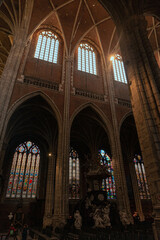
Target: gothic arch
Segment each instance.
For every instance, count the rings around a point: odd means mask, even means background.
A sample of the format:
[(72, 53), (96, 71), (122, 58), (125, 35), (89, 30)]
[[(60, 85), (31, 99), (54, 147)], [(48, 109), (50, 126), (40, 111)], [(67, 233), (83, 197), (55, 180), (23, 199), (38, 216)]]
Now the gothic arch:
[(6, 132), (7, 126), (11, 117), (18, 107), (25, 102), (25, 101), (37, 96), (41, 96), (51, 107), (54, 113), (55, 113), (56, 119), (58, 124), (59, 132), (61, 132), (62, 122), (62, 118), (60, 113), (55, 103), (51, 100), (49, 96), (41, 91), (38, 91), (34, 92), (27, 94), (24, 96), (20, 98), (12, 104), (12, 105), (9, 109), (7, 115), (4, 127), (3, 128), (2, 136), (0, 144), (0, 152), (1, 150), (4, 138)]
[(76, 109), (72, 115), (70, 119), (70, 129), (75, 118), (80, 112), (88, 107), (89, 107), (97, 113), (100, 117), (104, 124), (104, 126), (103, 126), (108, 136), (111, 148), (113, 148), (114, 144), (113, 129), (112, 124), (111, 126), (110, 120), (106, 117), (104, 113), (96, 104), (92, 103), (87, 103), (83, 104)]
[(133, 116), (133, 113), (134, 112), (130, 111), (124, 115), (121, 120), (119, 124), (119, 133), (120, 135), (120, 131), (122, 126), (124, 122), (127, 118), (127, 117), (132, 116)]

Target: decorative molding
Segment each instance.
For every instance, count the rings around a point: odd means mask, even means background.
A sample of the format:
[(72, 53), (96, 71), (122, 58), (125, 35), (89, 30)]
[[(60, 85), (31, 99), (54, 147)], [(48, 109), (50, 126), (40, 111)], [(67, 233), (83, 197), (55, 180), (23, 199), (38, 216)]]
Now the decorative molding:
[(28, 85), (32, 85), (40, 87), (48, 88), (55, 91), (59, 91), (59, 84), (54, 82), (40, 79), (26, 76), (24, 76), (23, 80), (21, 79), (16, 79), (20, 82)]
[(128, 108), (132, 108), (131, 103), (129, 100), (122, 99), (120, 98), (116, 98), (115, 101), (115, 103), (123, 106)]
[(75, 88), (75, 95), (77, 95), (93, 99), (97, 100), (104, 101), (106, 100), (105, 95), (101, 94), (93, 93), (94, 92), (83, 91), (85, 90)]

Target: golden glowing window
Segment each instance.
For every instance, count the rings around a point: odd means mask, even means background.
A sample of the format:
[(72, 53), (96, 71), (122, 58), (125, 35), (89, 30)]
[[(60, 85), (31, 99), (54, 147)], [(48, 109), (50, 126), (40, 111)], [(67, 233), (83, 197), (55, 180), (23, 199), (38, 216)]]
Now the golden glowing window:
[(110, 60), (112, 61), (113, 70), (114, 76), (114, 80), (117, 81), (125, 83), (127, 83), (126, 73), (125, 72), (124, 65), (122, 59), (123, 58), (119, 55), (117, 53), (114, 57), (113, 55)]
[(42, 31), (39, 35), (37, 44), (34, 57), (42, 60), (54, 63), (57, 63), (58, 55), (59, 42), (57, 36), (53, 33), (50, 31)]
[(97, 75), (96, 62), (96, 56), (94, 51), (92, 47), (86, 43), (81, 43), (78, 48), (78, 70), (92, 74)]

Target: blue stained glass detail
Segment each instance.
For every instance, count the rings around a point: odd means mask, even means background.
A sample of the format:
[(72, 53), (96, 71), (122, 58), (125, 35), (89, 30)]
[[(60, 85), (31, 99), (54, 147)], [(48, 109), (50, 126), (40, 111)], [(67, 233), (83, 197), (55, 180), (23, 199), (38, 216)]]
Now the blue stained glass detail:
[(24, 147), (22, 146), (19, 147), (19, 152), (23, 153), (22, 152), (24, 151)]
[(115, 182), (113, 173), (112, 162), (111, 158), (110, 158), (104, 150), (99, 150), (99, 158), (101, 165), (106, 165), (106, 166), (108, 170), (111, 174), (111, 176), (106, 179), (103, 179), (102, 182), (102, 190), (107, 192), (108, 199), (116, 199), (116, 195)]
[(37, 148), (36, 147), (32, 149), (32, 153), (34, 153), (34, 154), (38, 152)]
[(6, 197), (18, 198), (22, 197), (23, 198), (27, 197), (28, 198), (34, 198), (36, 197), (36, 193), (38, 177), (39, 167), (40, 155), (40, 151), (38, 147), (33, 143), (31, 141), (27, 141), (17, 147), (14, 154), (12, 162), (12, 166), (10, 171), (10, 175), (8, 183), (7, 194), (6, 192)]

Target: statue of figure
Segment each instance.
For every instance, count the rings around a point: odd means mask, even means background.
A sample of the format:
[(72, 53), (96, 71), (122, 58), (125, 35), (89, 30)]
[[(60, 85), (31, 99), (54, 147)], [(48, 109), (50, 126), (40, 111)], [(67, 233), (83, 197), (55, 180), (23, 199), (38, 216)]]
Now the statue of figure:
[(82, 218), (80, 214), (79, 210), (76, 210), (75, 214), (74, 212), (74, 217), (75, 221), (74, 222), (74, 226), (75, 228), (80, 230), (82, 226)]
[(124, 209), (120, 211), (119, 210), (120, 219), (123, 225), (125, 226), (130, 225), (130, 221), (128, 217), (125, 209)]
[(105, 228), (103, 218), (102, 220), (100, 209), (97, 208), (94, 213), (93, 215), (94, 223), (95, 223), (93, 227), (94, 228)]
[(88, 209), (91, 205), (91, 200), (87, 197), (85, 201), (85, 208)]
[(106, 227), (110, 227), (111, 225), (109, 216), (110, 210), (110, 204), (109, 204), (105, 206), (102, 211), (103, 211), (103, 216), (104, 226)]

